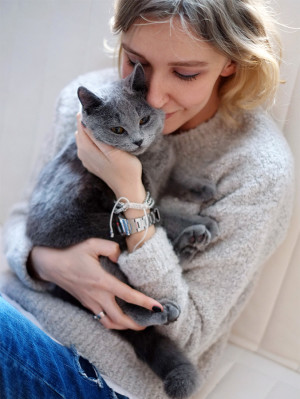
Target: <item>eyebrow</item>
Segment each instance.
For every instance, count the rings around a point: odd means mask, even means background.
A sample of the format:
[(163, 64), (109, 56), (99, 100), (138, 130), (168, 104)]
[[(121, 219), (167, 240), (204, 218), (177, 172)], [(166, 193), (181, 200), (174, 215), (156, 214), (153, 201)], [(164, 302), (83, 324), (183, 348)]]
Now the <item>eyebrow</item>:
[[(191, 60), (187, 61), (176, 61), (168, 63), (168, 66), (175, 66), (192, 67), (196, 67), (194, 66), (201, 67), (206, 66), (209, 64), (208, 63), (204, 61), (194, 60)], [(141, 58), (145, 59), (144, 56), (133, 50), (125, 44), (123, 43), (121, 43), (122, 48), (126, 51), (131, 53)]]

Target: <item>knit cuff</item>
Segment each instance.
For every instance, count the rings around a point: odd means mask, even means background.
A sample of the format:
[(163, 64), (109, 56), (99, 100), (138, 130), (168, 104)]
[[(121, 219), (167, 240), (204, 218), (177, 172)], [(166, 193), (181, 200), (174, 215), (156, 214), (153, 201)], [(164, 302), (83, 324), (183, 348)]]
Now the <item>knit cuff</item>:
[(173, 250), (173, 248), (167, 237), (166, 233), (163, 229), (159, 227), (153, 236), (138, 249), (132, 253), (125, 252), (120, 255), (118, 262), (120, 268), (128, 278), (131, 284), (136, 287), (142, 286), (161, 279), (172, 270), (175, 270), (176, 266), (179, 268), (179, 264), (178, 259)]
[(22, 282), (30, 288), (37, 291), (44, 291), (48, 289), (53, 286), (53, 284), (36, 280), (30, 277), (27, 270), (27, 263), (30, 252), (32, 249), (32, 243), (26, 235), (25, 230), (25, 224), (19, 223), (9, 229), (5, 228), (3, 233), (9, 236), (5, 236), (6, 245), (5, 256), (10, 267), (17, 275)]

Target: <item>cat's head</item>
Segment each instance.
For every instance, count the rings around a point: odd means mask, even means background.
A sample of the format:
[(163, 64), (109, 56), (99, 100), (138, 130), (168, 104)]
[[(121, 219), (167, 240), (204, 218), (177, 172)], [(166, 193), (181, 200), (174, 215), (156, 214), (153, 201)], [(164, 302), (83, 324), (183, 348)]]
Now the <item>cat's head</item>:
[(137, 64), (131, 74), (124, 79), (109, 84), (100, 88), (100, 93), (97, 95), (86, 88), (82, 86), (78, 88), (78, 96), (82, 106), (82, 121), (92, 132), (93, 136), (98, 140), (136, 155), (143, 153), (161, 134), (163, 128), (165, 115), (163, 111), (153, 108), (146, 102), (147, 86), (144, 71), (141, 65)]

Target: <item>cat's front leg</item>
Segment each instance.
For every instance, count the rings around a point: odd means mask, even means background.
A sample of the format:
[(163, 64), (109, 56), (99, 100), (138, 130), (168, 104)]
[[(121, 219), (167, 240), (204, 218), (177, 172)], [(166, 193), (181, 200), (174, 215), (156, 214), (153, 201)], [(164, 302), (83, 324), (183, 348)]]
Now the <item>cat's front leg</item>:
[(186, 181), (186, 189), (184, 186), (184, 197), (186, 200), (194, 202), (194, 201), (199, 202), (197, 201), (204, 202), (208, 202), (216, 198), (217, 190), (216, 185), (213, 183), (205, 179), (191, 179)]
[(168, 236), (172, 242), (176, 253), (177, 253), (181, 261), (189, 261), (199, 252), (204, 251), (210, 243), (211, 243), (216, 239), (219, 233), (218, 223), (213, 219), (207, 216), (195, 215), (186, 215), (168, 211), (162, 211), (161, 214), (163, 222), (163, 225), (166, 229)]
[(181, 311), (179, 305), (172, 301), (167, 299), (158, 299), (159, 303), (163, 304), (163, 311), (151, 311), (142, 307), (125, 302), (117, 298), (117, 302), (125, 314), (132, 318), (138, 324), (146, 327), (151, 326), (160, 325), (164, 325), (168, 324), (177, 320), (179, 316)]
[(217, 194), (217, 189), (216, 184), (212, 182), (206, 178), (199, 177), (199, 178), (190, 177), (186, 177), (185, 181), (179, 183), (173, 178), (171, 178), (168, 184), (168, 194), (171, 194), (183, 200), (190, 202), (197, 202), (205, 203), (210, 201), (216, 198)]
[(208, 245), (212, 243), (217, 236), (218, 236), (219, 230), (217, 223), (212, 219), (208, 217), (203, 217), (203, 220), (201, 224), (195, 224), (185, 228), (176, 238), (173, 243), (175, 251), (178, 255), (182, 263), (183, 262), (187, 262), (192, 260), (197, 253), (202, 252), (206, 249)]
[(191, 200), (199, 200), (203, 202), (208, 202), (214, 199), (215, 199), (217, 191), (216, 186), (215, 184), (206, 182), (207, 183), (201, 182), (200, 181), (198, 185), (187, 192), (190, 197)]

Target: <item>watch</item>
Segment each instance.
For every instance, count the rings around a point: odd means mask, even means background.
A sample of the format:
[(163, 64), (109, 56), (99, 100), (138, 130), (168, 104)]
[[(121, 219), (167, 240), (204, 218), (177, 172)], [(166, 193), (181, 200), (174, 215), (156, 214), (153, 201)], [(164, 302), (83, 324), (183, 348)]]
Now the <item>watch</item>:
[(123, 215), (118, 215), (117, 226), (119, 233), (123, 236), (129, 236), (132, 234), (146, 230), (150, 226), (155, 224), (160, 221), (160, 214), (158, 208), (150, 209), (150, 212), (142, 217), (130, 219), (126, 219)]

